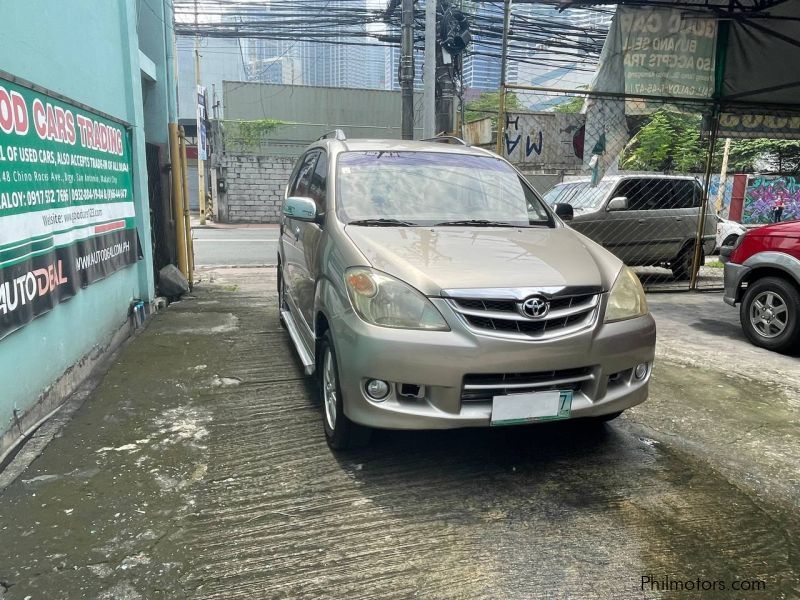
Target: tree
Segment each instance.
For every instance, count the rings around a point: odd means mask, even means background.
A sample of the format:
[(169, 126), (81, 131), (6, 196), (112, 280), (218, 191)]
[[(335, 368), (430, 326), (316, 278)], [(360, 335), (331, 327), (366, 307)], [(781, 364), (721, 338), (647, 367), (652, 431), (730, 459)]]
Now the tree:
[[(480, 97), (466, 103), (466, 112), (465, 116), (466, 122), (470, 122), (488, 117), (492, 117), (493, 126), (496, 122), (499, 109), (499, 102), (500, 96), (499, 92), (483, 92)], [(517, 96), (512, 92), (506, 92), (505, 107), (506, 111), (520, 110), (523, 107)]]
[[(620, 163), (623, 169), (650, 171), (671, 171), (683, 173), (700, 173), (705, 171), (709, 143), (701, 137), (702, 116), (695, 114), (689, 114), (661, 109), (643, 119), (630, 118), (629, 122), (635, 132), (623, 151)], [(734, 140), (731, 144), (728, 167), (729, 172), (791, 174), (800, 173), (800, 140), (788, 140), (756, 138)], [(715, 146), (712, 168), (714, 172), (719, 172), (722, 162), (724, 141), (721, 137)]]
[(704, 169), (704, 146), (700, 137), (701, 118), (699, 115), (679, 113), (661, 109), (652, 114), (631, 138), (622, 153), (621, 165), (624, 169), (648, 171), (663, 171), (698, 172)]
[(729, 157), (729, 170), (740, 172), (754, 172), (784, 174), (797, 174), (800, 170), (800, 140), (786, 140), (757, 138), (732, 141)]

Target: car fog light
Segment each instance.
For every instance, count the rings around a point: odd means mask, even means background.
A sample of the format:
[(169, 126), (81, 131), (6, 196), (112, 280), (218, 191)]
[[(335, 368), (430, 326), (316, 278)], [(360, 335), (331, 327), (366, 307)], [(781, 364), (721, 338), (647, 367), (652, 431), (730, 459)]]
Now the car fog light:
[(383, 380), (371, 379), (366, 383), (366, 391), (370, 398), (377, 401), (385, 399), (390, 390), (389, 384)]
[(635, 368), (634, 373), (634, 377), (638, 380), (642, 380), (646, 377), (648, 370), (648, 363), (639, 363)]

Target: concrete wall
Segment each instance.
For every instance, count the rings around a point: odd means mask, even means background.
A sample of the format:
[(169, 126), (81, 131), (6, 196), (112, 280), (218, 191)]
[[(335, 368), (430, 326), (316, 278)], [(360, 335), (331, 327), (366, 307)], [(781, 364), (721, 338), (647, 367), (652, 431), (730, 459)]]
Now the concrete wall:
[(272, 156), (258, 156), (226, 153), (221, 162), (220, 176), (225, 180), (226, 193), (218, 193), (219, 218), (221, 222), (236, 223), (278, 223), (284, 191), (296, 161), (296, 157)]
[[(401, 92), (377, 90), (352, 89), (225, 81), (224, 88), (225, 120), (242, 120), (276, 119), (289, 123), (305, 124), (277, 130), (267, 138), (272, 139), (288, 139), (311, 142), (330, 129), (341, 128), (349, 138), (378, 138), (401, 139)], [(415, 137), (420, 137), (422, 132), (422, 95), (418, 92), (414, 97), (415, 115)]]
[[(28, 0), (21, 2), (4, 3), (0, 23), (0, 70), (11, 76), (23, 79), (132, 125), (133, 186), (137, 223), (144, 259), (82, 290), (71, 300), (58, 306), (0, 341), (0, 456), (18, 433), (13, 412), (22, 418), (23, 429), (64, 400), (63, 396), (71, 387), (63, 382), (83, 372), (79, 367), (102, 353), (115, 333), (125, 326), (131, 299), (152, 300), (154, 292), (145, 152), (145, 113), (141, 83), (139, 35), (152, 21), (158, 24), (158, 34), (147, 35), (149, 54), (161, 52), (159, 73), (166, 74), (165, 45), (165, 22), (171, 21), (171, 15), (148, 15), (157, 2), (149, 2), (150, 8), (133, 0), (106, 0), (102, 2), (54, 2), (50, 0)], [(153, 96), (148, 99), (150, 123), (162, 123), (166, 132), (164, 100), (168, 93), (166, 85), (154, 86)], [(159, 129), (154, 124), (151, 134), (158, 137)], [(45, 393), (55, 384), (56, 394)]]

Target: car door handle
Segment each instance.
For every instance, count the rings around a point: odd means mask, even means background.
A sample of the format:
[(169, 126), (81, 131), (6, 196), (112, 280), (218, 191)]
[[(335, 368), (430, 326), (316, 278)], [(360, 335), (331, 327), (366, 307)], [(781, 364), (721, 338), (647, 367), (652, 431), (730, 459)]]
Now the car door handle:
[(675, 217), (675, 221), (678, 221), (679, 222), (683, 220), (682, 217)]
[(300, 233), (300, 229), (297, 225), (294, 230), (295, 237), (295, 241), (299, 241)]
[(641, 223), (645, 223), (645, 219), (638, 219), (638, 221), (637, 222), (641, 224)]

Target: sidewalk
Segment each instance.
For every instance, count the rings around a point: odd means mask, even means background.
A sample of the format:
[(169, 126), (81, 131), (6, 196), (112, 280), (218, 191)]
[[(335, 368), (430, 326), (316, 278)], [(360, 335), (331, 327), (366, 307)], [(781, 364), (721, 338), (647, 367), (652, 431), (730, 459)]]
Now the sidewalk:
[[(237, 285), (219, 279), (213, 287), (203, 280), (192, 297), (170, 306), (164, 314), (156, 315), (147, 329), (123, 349), (101, 384), (28, 470), (0, 495), (0, 598), (183, 598), (204, 586), (203, 598), (228, 597), (224, 586), (217, 588), (215, 574), (237, 572), (235, 563), (254, 549), (244, 544), (234, 556), (227, 549), (236, 532), (238, 488), (242, 479), (264, 476), (250, 471), (249, 455), (241, 453), (246, 440), (267, 452), (276, 417), (286, 429), (294, 421), (319, 420), (313, 406), (295, 406), (282, 414), (264, 410), (266, 400), (303, 397), (303, 377), (290, 352), (268, 352), (284, 342), (273, 299), (263, 299), (274, 270), (245, 269), (237, 277)], [(322, 435), (301, 444), (325, 449)], [(267, 511), (252, 517), (267, 524), (271, 514)]]

